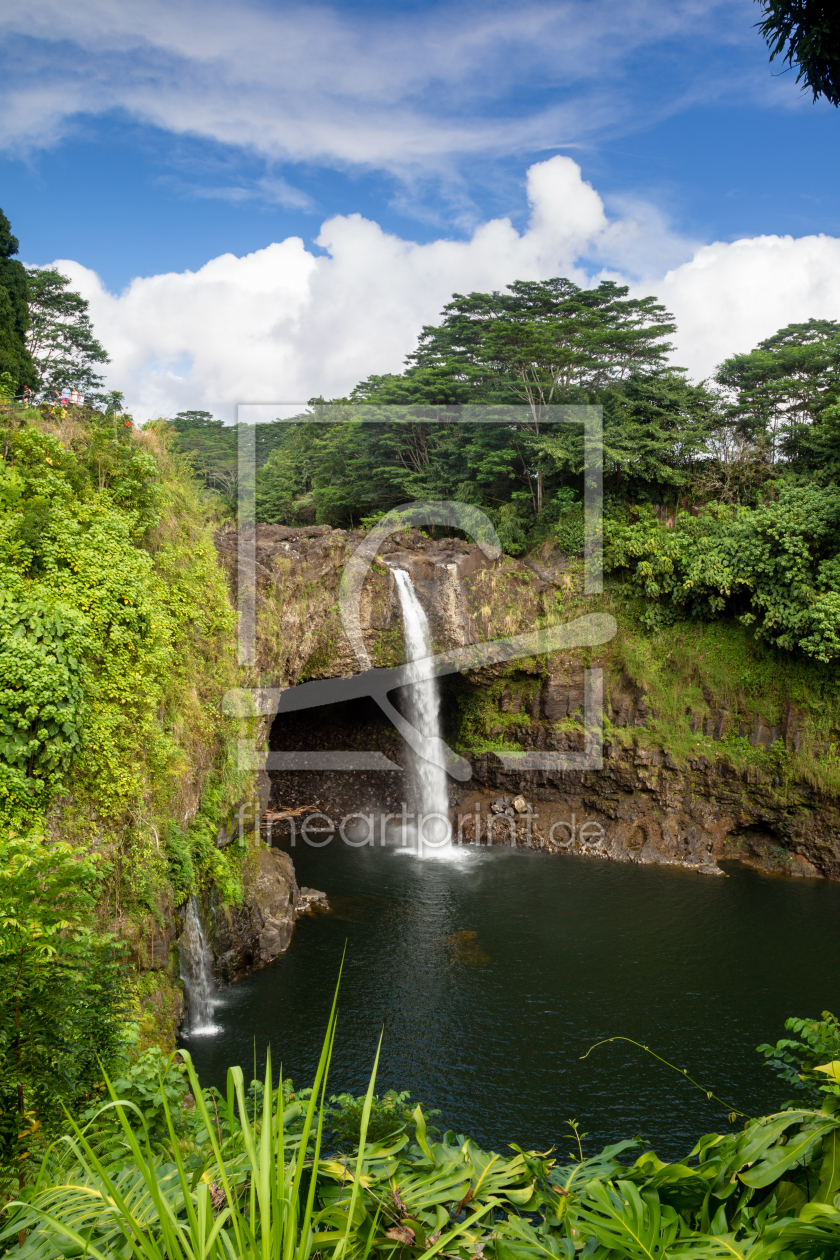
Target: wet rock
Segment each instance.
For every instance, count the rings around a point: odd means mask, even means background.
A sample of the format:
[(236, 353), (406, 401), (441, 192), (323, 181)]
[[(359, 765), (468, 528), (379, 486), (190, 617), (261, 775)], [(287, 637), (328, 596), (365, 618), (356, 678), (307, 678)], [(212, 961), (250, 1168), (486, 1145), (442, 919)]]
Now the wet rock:
[(141, 974), (150, 971), (160, 971), (168, 968), (171, 960), (171, 952), (177, 936), (174, 908), (170, 898), (158, 900), (155, 912), (140, 918), (122, 917), (112, 924), (111, 929), (115, 935), (127, 943), (132, 963)]
[(316, 909), (329, 910), (328, 898), (325, 892), (301, 886), (295, 906), (295, 912), (298, 916)]
[(703, 874), (720, 875), (719, 861), (740, 860), (771, 873), (840, 879), (840, 808), (836, 800), (802, 783), (795, 793), (774, 789), (768, 771), (750, 765), (738, 771), (728, 762), (699, 755), (682, 764), (659, 748), (624, 747), (613, 741), (607, 748), (601, 770), (512, 770), (491, 752), (474, 757), (472, 786), (463, 796), (457, 828), (463, 820), (467, 842), (476, 842), (476, 824), (468, 821), (479, 807), (479, 842), (484, 844), (491, 820), (500, 824), (490, 830), (494, 843), (509, 843), (507, 808), (499, 809), (505, 798), (492, 795), (501, 787), (516, 785), (519, 796), (535, 805), (535, 814), (516, 814), (515, 843), (558, 853), (581, 853), (617, 861), (680, 865)]
[(806, 716), (804, 712), (788, 701), (785, 705), (781, 734), (787, 749), (793, 752), (798, 752), (802, 744), (803, 735), (802, 728), (806, 720)]
[(289, 946), (294, 927), (295, 910), (299, 897), (292, 861), (288, 854), (276, 849), (259, 848), (251, 851), (246, 860), (243, 876), (243, 902), (237, 906), (226, 906), (216, 901), (210, 907), (211, 925), (208, 942), (213, 952), (219, 980), (229, 982), (272, 961)]

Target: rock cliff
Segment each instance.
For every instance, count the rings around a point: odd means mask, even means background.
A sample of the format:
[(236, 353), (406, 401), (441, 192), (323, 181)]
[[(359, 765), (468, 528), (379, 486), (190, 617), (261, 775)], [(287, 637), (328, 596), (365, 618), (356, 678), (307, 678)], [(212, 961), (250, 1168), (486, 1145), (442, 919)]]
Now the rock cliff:
[(271, 962), (285, 950), (291, 941), (299, 895), (293, 864), (288, 854), (275, 849), (252, 849), (246, 859), (243, 872), (243, 898), (241, 904), (234, 906), (223, 905), (216, 896), (212, 899), (209, 908), (210, 930), (207, 940), (214, 954), (217, 978), (220, 982), (228, 983)]
[[(799, 673), (752, 655), (751, 641), (740, 628), (716, 629), (714, 641), (701, 628), (650, 637), (608, 596), (585, 601), (579, 564), (548, 550), (538, 558), (491, 560), (471, 542), (453, 538), (430, 539), (416, 529), (385, 540), (364, 584), (359, 614), (365, 651), (376, 667), (402, 663), (402, 628), (391, 565), (407, 568), (429, 617), (437, 652), (500, 638), (606, 607), (619, 616), (619, 634), (606, 648), (562, 652), (469, 671), (442, 682), (448, 741), (473, 765), (473, 779), (463, 787), (452, 784), (453, 817), (464, 841), (473, 843), (492, 815), (494, 839), (623, 861), (676, 863), (701, 872), (720, 873), (719, 861), (736, 858), (774, 872), (840, 879), (840, 810), (831, 727)], [(258, 675), (263, 685), (282, 689), (311, 679), (348, 677), (361, 669), (338, 615), (338, 589), (342, 570), (364, 535), (321, 527), (259, 526), (255, 542), (258, 601)], [(370, 700), (266, 719), (260, 738), (273, 749), (379, 749), (396, 768), (405, 765), (403, 742)], [(397, 809), (406, 789), (397, 769), (386, 772), (274, 774), (266, 792), (275, 807), (312, 806), (330, 815), (365, 808)], [(601, 769), (544, 769), (533, 754), (582, 750), (585, 669), (601, 670), (604, 699), (603, 763)], [(522, 796), (530, 808), (518, 817), (490, 808), (501, 796)], [(234, 582), (237, 538), (228, 532), (216, 541)], [(736, 650), (747, 656), (727, 673), (723, 667)], [(771, 683), (760, 682), (769, 667)]]

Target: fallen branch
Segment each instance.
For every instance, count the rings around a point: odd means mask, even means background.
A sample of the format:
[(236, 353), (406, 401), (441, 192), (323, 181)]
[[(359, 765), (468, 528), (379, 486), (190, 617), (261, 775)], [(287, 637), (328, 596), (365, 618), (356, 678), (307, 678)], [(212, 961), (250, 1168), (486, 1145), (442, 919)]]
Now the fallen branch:
[(260, 821), (260, 825), (266, 822), (274, 822), (288, 819), (295, 818), (308, 811), (315, 809), (315, 804), (308, 804), (297, 808), (280, 812), (274, 811), (263, 814)]

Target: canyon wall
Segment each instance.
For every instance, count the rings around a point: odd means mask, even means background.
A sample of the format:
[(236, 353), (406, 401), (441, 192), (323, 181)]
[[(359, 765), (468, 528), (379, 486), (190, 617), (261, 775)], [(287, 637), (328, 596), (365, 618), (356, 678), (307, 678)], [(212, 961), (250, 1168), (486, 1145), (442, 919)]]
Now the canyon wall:
[[(613, 593), (588, 599), (582, 595), (581, 565), (549, 550), (534, 559), (490, 558), (475, 545), (456, 538), (432, 539), (414, 528), (385, 540), (370, 567), (359, 609), (364, 650), (376, 668), (403, 663), (399, 605), (390, 564), (408, 569), (431, 623), (436, 652), (445, 652), (566, 621), (591, 611), (606, 611), (619, 621), (615, 639), (601, 647), (568, 650), (466, 670), (442, 681), (448, 741), (473, 764), (472, 780), (450, 788), (455, 826), (464, 842), (486, 842), (489, 818), (493, 840), (624, 861), (677, 864), (702, 873), (719, 874), (721, 860), (739, 859), (771, 872), (840, 879), (840, 802), (833, 777), (835, 747), (830, 722), (813, 702), (814, 686), (784, 664), (756, 658), (747, 632), (735, 626), (716, 630), (687, 627), (651, 635)], [(322, 527), (259, 526), (255, 542), (258, 606), (257, 673), (262, 686), (283, 689), (309, 680), (351, 677), (361, 668), (339, 615), (338, 590), (343, 567), (365, 535)], [(259, 737), (264, 748), (376, 748), (396, 767), (404, 764), (402, 741), (370, 699), (272, 718), (267, 714)], [(330, 811), (397, 806), (403, 788), (397, 773), (315, 774), (299, 771), (268, 777), (264, 799), (275, 810), (306, 806)], [(604, 690), (603, 764), (598, 769), (546, 768), (546, 754), (582, 751), (585, 670), (601, 670)], [(235, 582), (236, 534), (226, 533), (216, 543)], [(744, 680), (770, 668), (770, 687)], [(732, 653), (746, 653), (743, 669)]]

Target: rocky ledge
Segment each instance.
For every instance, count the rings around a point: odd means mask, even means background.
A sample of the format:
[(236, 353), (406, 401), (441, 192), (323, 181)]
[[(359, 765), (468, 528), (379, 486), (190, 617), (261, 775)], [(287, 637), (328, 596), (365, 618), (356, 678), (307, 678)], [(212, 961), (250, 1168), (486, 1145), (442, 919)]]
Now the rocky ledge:
[(603, 769), (596, 771), (515, 770), (490, 753), (474, 759), (473, 787), (463, 794), (453, 825), (459, 843), (507, 843), (559, 853), (575, 853), (614, 861), (681, 866), (704, 874), (721, 875), (720, 861), (737, 860), (771, 873), (818, 878), (840, 879), (840, 807), (800, 783), (795, 794), (756, 770), (736, 771), (730, 764), (700, 756), (681, 766), (668, 751), (606, 742)]
[(316, 909), (327, 909), (326, 893), (297, 886), (293, 863), (289, 855), (277, 849), (259, 848), (251, 851), (246, 860), (243, 875), (243, 899), (240, 905), (225, 905), (215, 896), (211, 899), (205, 921), (209, 946), (213, 954), (217, 980), (222, 983), (230, 983), (269, 964), (289, 947), (297, 918)]

